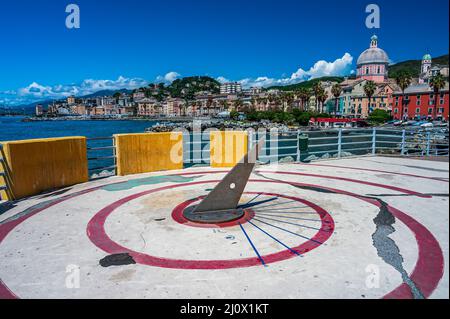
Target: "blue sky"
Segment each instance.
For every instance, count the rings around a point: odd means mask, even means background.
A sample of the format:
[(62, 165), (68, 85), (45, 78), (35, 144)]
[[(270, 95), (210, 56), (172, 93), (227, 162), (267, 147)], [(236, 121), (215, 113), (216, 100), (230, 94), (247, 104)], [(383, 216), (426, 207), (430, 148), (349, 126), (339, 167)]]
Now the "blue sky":
[[(274, 83), (291, 83), (322, 75), (334, 74), (339, 75), (347, 74), (354, 70), (357, 57), (369, 44), (371, 34), (378, 34), (381, 48), (386, 50), (393, 62), (421, 58), (426, 51), (436, 56), (448, 53), (449, 1), (445, 0), (418, 1), (414, 0), (341, 0), (304, 1), (298, 0), (148, 0), (70, 0), (8, 0), (0, 3), (0, 104), (18, 104), (50, 97), (55, 98), (73, 93), (82, 94), (105, 88), (134, 87), (158, 80), (170, 80), (178, 76), (207, 75), (215, 78), (242, 81), (246, 85), (268, 85)], [(365, 6), (371, 3), (379, 4), (381, 11), (381, 29), (367, 29), (365, 25)], [(65, 7), (72, 2), (78, 4), (81, 11), (81, 28), (69, 30), (65, 25)]]

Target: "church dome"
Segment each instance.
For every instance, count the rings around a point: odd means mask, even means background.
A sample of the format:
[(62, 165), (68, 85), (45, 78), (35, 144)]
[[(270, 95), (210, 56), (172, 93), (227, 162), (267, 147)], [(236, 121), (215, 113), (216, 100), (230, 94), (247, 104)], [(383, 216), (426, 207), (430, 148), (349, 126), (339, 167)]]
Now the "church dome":
[(431, 60), (432, 58), (430, 54), (426, 54), (424, 55), (422, 60)]
[(384, 64), (389, 64), (389, 58), (386, 52), (378, 47), (378, 37), (374, 35), (371, 39), (371, 44), (370, 48), (364, 51), (359, 57), (357, 61), (357, 65), (374, 64), (374, 63), (379, 64), (379, 63)]
[(359, 57), (357, 63), (359, 65), (377, 63), (389, 64), (389, 58), (386, 52), (383, 50), (379, 48), (375, 47), (376, 48), (370, 48), (364, 51)]

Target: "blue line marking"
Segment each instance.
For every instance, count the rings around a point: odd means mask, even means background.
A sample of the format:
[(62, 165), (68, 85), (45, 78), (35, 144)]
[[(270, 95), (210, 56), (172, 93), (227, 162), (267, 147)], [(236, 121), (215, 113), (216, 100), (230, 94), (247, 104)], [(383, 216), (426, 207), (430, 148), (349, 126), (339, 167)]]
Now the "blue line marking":
[[(277, 206), (285, 204), (288, 204), (294, 202), (299, 202), (295, 200), (290, 200), (292, 201), (283, 202), (281, 203), (268, 205), (260, 207), (260, 208), (264, 208), (269, 207)], [(307, 207), (306, 205), (305, 207)]]
[[(307, 221), (322, 222), (322, 220), (318, 219), (314, 219), (302, 218), (287, 216), (278, 215), (263, 213), (257, 213), (256, 215), (264, 216), (277, 217), (285, 218), (289, 219), (302, 220)], [(326, 220), (325, 223), (328, 223)], [(281, 211), (280, 213), (282, 213)]]
[(321, 242), (311, 238), (304, 236), (288, 230), (284, 228), (280, 227), (274, 225), (260, 220), (256, 218), (253, 218), (253, 220), (255, 220), (259, 222), (270, 226), (284, 231), (286, 232), (302, 238), (305, 239), (315, 242), (319, 244), (325, 244)]
[[(274, 213), (281, 211), (279, 210), (287, 211), (285, 210), (290, 210), (304, 208), (311, 208), (308, 206), (302, 206), (298, 207), (291, 207), (283, 208), (267, 209), (263, 209), (263, 207), (260, 207), (256, 210), (260, 211), (271, 212), (276, 212)], [(314, 214), (318, 214), (315, 212), (291, 212), (293, 213), (297, 213)]]
[(273, 201), (278, 199), (278, 197), (273, 197), (275, 198), (266, 199), (268, 200), (259, 201), (254, 203), (241, 205), (240, 204), (239, 208), (248, 208), (252, 207), (269, 202)]
[(284, 223), (301, 227), (315, 230), (320, 231), (328, 232), (330, 231), (320, 229), (318, 228), (308, 226), (300, 224), (297, 224), (281, 220), (274, 219), (262, 216), (258, 216), (261, 218), (270, 220), (279, 222)]
[(245, 204), (246, 205), (250, 204), (251, 203), (255, 200), (260, 196), (261, 196), (261, 192), (260, 194), (258, 194), (252, 199)]
[(280, 244), (295, 254), (301, 257), (303, 257), (300, 253), (293, 249), (288, 246), (279, 240), (262, 229), (253, 223), (251, 221), (247, 220), (249, 223), (271, 238), (273, 239)]
[(239, 225), (253, 249), (260, 261), (261, 261), (262, 265), (266, 267), (266, 265), (263, 259), (260, 255), (258, 251), (251, 240), (241, 223), (239, 223)]

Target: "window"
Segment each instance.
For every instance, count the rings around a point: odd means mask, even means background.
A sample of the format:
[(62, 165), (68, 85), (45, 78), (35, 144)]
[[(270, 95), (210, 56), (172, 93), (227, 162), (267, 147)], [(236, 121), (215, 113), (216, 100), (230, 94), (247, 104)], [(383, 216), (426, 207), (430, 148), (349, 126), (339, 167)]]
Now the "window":
[(395, 108), (394, 111), (395, 115), (396, 114), (399, 112), (398, 108)]
[(420, 112), (420, 108), (416, 108), (416, 114), (419, 114)]
[(419, 99), (421, 98), (417, 99), (417, 101), (416, 105), (419, 106), (421, 105), (421, 100)]
[(443, 105), (444, 104), (444, 100), (442, 97), (440, 100), (440, 105)]
[(439, 111), (437, 111), (441, 114), (444, 113), (444, 108), (439, 108)]
[(428, 108), (428, 114), (431, 115), (433, 111), (433, 108)]

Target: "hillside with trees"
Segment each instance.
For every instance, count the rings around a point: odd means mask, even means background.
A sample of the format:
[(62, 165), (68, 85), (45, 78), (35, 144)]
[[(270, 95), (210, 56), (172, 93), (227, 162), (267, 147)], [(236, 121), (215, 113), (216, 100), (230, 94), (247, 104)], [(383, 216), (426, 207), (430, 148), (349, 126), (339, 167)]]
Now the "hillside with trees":
[(163, 83), (151, 84), (147, 87), (134, 90), (133, 92), (139, 91), (145, 93), (146, 97), (152, 97), (161, 100), (167, 97), (181, 98), (189, 100), (193, 100), (196, 94), (203, 92), (210, 92), (217, 95), (220, 91), (220, 83), (216, 80), (207, 76), (194, 76), (192, 77), (188, 77), (177, 79), (167, 86)]
[[(413, 77), (419, 77), (420, 73), (421, 66), (422, 60), (410, 60), (402, 62), (389, 66), (389, 78), (396, 78), (400, 72), (408, 72)], [(449, 65), (449, 54), (431, 59), (433, 64), (444, 65)]]
[(277, 89), (283, 91), (296, 91), (302, 89), (310, 89), (314, 87), (314, 85), (320, 82), (326, 82), (326, 81), (339, 83), (343, 82), (345, 78), (343, 77), (333, 76), (329, 76), (331, 77), (323, 77), (310, 80), (295, 84), (283, 86), (276, 86), (268, 87), (267, 90), (273, 89)]

